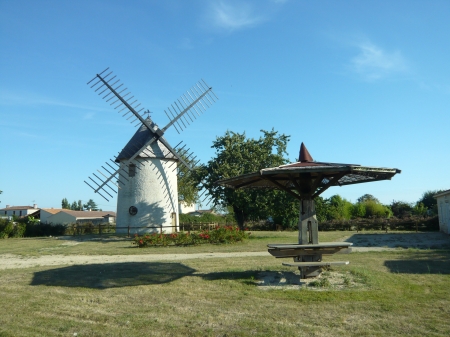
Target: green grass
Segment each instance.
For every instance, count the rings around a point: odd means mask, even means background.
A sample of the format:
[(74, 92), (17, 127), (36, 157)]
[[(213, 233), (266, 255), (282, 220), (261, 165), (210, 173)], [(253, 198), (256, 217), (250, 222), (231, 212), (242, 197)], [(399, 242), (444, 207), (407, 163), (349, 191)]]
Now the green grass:
[[(23, 269), (0, 270), (0, 336), (75, 336), (148, 336), (418, 336), (450, 336), (450, 250), (436, 250), (404, 249), (392, 251), (356, 253), (327, 257), (327, 260), (350, 260), (350, 265), (334, 268), (333, 272), (340, 272), (358, 280), (364, 287), (333, 290), (325, 285), (318, 290), (261, 290), (255, 284), (259, 271), (293, 271), (281, 265), (282, 260), (271, 257), (244, 257), (229, 259), (196, 259), (168, 262), (140, 262), (36, 267)], [(255, 251), (265, 250), (267, 243), (294, 243), (297, 233), (284, 232), (255, 233), (255, 238), (241, 245), (177, 248), (179, 247), (139, 249), (131, 247), (130, 240), (85, 241), (74, 246), (61, 246), (65, 241), (50, 239), (16, 239), (0, 240), (0, 254), (10, 253), (31, 256), (54, 254), (114, 255), (119, 254), (161, 254), (178, 252)], [(321, 232), (321, 241), (341, 240), (348, 232)]]

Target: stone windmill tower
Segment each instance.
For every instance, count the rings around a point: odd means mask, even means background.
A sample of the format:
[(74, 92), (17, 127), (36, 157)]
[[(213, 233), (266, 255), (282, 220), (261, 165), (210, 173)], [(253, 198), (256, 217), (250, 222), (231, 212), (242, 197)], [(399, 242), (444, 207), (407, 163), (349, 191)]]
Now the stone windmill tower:
[(95, 173), (89, 178), (97, 188), (85, 181), (93, 190), (107, 200), (103, 193), (113, 197), (111, 193), (118, 193), (117, 206), (116, 233), (140, 233), (163, 232), (169, 233), (176, 230), (178, 226), (178, 192), (177, 181), (180, 174), (184, 175), (187, 171), (192, 169), (196, 164), (194, 155), (180, 143), (173, 148), (163, 136), (167, 129), (173, 125), (178, 133), (186, 128), (198, 116), (218, 98), (202, 79), (171, 105), (165, 112), (170, 122), (163, 128), (158, 127), (149, 116), (145, 118), (141, 114), (144, 108), (137, 111), (140, 105), (129, 92), (122, 95), (127, 89), (122, 89), (122, 85), (111, 72), (105, 75), (106, 69), (91, 80), (88, 84), (97, 80), (91, 87), (108, 102), (112, 101), (111, 105), (139, 128), (114, 160), (110, 159), (110, 163), (106, 162), (101, 171), (97, 170), (102, 177)]

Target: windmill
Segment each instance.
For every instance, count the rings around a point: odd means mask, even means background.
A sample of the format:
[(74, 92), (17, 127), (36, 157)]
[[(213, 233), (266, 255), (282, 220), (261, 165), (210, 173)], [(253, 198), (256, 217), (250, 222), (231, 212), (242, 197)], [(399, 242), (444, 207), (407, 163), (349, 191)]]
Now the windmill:
[(202, 79), (198, 82), (176, 100), (164, 111), (170, 122), (162, 128), (155, 124), (150, 117), (150, 111), (144, 109), (141, 105), (113, 73), (108, 67), (87, 83), (96, 92), (128, 120), (135, 125), (138, 129), (119, 154), (105, 163), (90, 179), (90, 183), (84, 182), (107, 201), (106, 195), (113, 197), (112, 193), (117, 193), (117, 208), (116, 233), (144, 233), (160, 231), (171, 232), (178, 227), (178, 197), (177, 180), (179, 175), (183, 176), (195, 167), (198, 161), (188, 147), (182, 142), (172, 147), (163, 135), (172, 125), (179, 134), (218, 99), (210, 87)]

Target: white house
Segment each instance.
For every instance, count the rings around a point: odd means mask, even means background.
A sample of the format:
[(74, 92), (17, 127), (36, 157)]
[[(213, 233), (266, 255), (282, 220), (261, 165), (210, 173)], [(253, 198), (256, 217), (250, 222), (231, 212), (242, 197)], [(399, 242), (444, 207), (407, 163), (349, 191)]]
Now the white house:
[(450, 234), (450, 190), (447, 190), (437, 194), (434, 196), (437, 200), (438, 210), (439, 221), (440, 231), (444, 232), (445, 233)]
[[(57, 213), (47, 217), (46, 219), (46, 223), (68, 225), (66, 224), (91, 222), (95, 224), (108, 223), (115, 223), (116, 213), (111, 211), (76, 211), (64, 209)], [(42, 223), (42, 217), (41, 220)]]
[(187, 214), (193, 212), (195, 212), (195, 204), (191, 204), (191, 205), (188, 204), (183, 201), (179, 201), (178, 205), (179, 207), (179, 214)]
[(37, 211), (37, 209), (38, 209), (36, 204), (32, 205), (34, 206), (11, 206), (7, 205), (6, 208), (4, 208), (0, 209), (0, 216), (5, 217), (15, 216), (20, 217), (26, 216)]
[(60, 212), (65, 210), (66, 209), (49, 208), (51, 209), (45, 208), (47, 209), (40, 209), (40, 222), (43, 223), (50, 223), (48, 220), (48, 218)]

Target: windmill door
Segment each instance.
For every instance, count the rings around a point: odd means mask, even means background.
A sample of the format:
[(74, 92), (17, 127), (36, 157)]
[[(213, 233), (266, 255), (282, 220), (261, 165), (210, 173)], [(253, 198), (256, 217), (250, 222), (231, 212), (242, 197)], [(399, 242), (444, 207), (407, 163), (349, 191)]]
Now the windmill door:
[(171, 218), (172, 222), (171, 220), (172, 224), (172, 232), (177, 232), (176, 221), (176, 213), (172, 213), (171, 217), (172, 219)]

